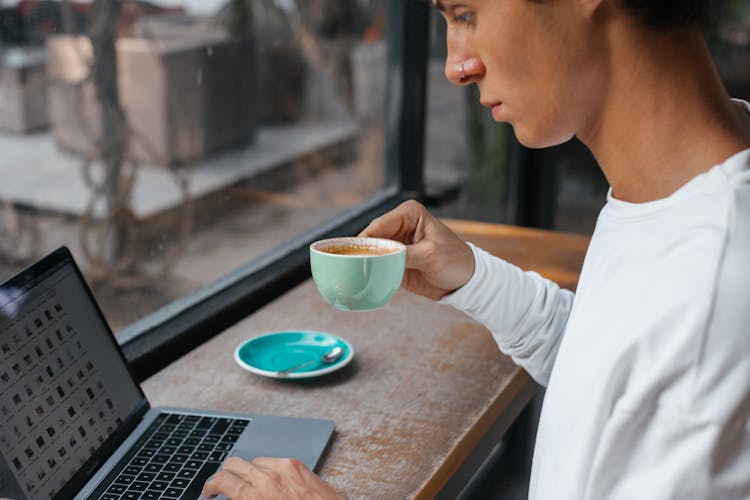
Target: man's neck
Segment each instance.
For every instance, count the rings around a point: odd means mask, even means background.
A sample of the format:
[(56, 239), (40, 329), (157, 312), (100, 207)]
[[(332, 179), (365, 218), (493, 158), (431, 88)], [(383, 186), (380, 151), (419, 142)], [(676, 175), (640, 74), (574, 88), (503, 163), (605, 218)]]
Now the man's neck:
[(645, 202), (666, 197), (697, 175), (722, 162), (735, 153), (750, 147), (750, 118), (729, 100), (722, 86), (702, 37), (697, 30), (688, 37), (677, 38), (630, 29), (613, 31), (611, 42), (612, 66), (604, 110), (580, 137), (591, 149), (618, 199), (634, 202)]

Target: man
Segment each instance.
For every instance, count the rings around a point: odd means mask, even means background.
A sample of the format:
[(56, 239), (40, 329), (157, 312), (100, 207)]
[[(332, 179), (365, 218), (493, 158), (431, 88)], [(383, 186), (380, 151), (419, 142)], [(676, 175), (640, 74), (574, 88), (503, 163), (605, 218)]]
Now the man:
[[(547, 147), (577, 136), (594, 154), (611, 187), (588, 250), (576, 296), (533, 273), (526, 273), (458, 239), (416, 202), (409, 202), (372, 222), (362, 235), (397, 239), (408, 244), (405, 289), (459, 308), (488, 327), (500, 347), (547, 389), (538, 432), (530, 488), (531, 499), (730, 499), (750, 497), (750, 267), (750, 105), (729, 99), (716, 73), (700, 30), (707, 8), (706, 0), (436, 0), (448, 24), (447, 78), (458, 85), (478, 84), (482, 100), (496, 121), (510, 122), (520, 142), (529, 147)], [(204, 494), (224, 493), (231, 498), (337, 498), (336, 491), (294, 461), (267, 460), (231, 462), (207, 484)]]

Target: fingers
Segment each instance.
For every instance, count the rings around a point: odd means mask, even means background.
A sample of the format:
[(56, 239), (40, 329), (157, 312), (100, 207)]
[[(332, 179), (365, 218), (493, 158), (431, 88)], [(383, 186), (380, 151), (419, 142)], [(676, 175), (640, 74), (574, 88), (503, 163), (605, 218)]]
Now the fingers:
[(462, 286), (469, 280), (474, 271), (474, 256), (468, 245), (440, 221), (429, 213), (425, 207), (415, 201), (406, 201), (395, 209), (376, 219), (362, 232), (359, 236), (388, 238), (398, 240), (406, 245), (406, 269), (402, 286), (412, 292), (434, 299), (438, 299)]
[(220, 494), (231, 499), (250, 498), (249, 490), (253, 486), (246, 480), (241, 478), (229, 471), (223, 469), (218, 472), (206, 482), (201, 493), (202, 498), (210, 499)]
[[(416, 280), (417, 276), (410, 277), (409, 282), (404, 284), (406, 288), (429, 298), (436, 299), (461, 287), (469, 280), (474, 273), (474, 258), (473, 253), (468, 245), (456, 237), (455, 239), (436, 241), (432, 239), (426, 239), (416, 244), (407, 247), (406, 268), (410, 270), (418, 271), (418, 276), (422, 279)], [(421, 288), (426, 285), (431, 285), (433, 288)]]
[(420, 269), (428, 262), (435, 250), (435, 244), (431, 241), (414, 238), (414, 234), (418, 231), (426, 215), (424, 207), (416, 202), (409, 201), (404, 203), (392, 211), (372, 221), (368, 227), (360, 233), (359, 237), (374, 237), (396, 239), (407, 245), (406, 268)]
[(402, 242), (408, 245), (412, 243), (413, 236), (419, 226), (422, 219), (427, 211), (423, 206), (414, 200), (411, 200), (403, 203), (393, 210), (373, 220), (359, 235), (361, 237), (372, 237), (394, 239)]
[(436, 246), (435, 242), (429, 240), (425, 240), (407, 247), (406, 262), (406, 268), (422, 270), (431, 263), (436, 250)]
[[(285, 481), (291, 484), (298, 482), (297, 474), (300, 467), (304, 467), (301, 462), (291, 459), (256, 458), (251, 462), (235, 457), (231, 457), (224, 462), (221, 470), (214, 475), (204, 486), (202, 494), (203, 498), (212, 498), (220, 493), (230, 499), (248, 499), (265, 497), (272, 498), (281, 498), (288, 497), (289, 485), (284, 485)], [(286, 475), (284, 479), (279, 471), (284, 471)]]
[(251, 463), (237, 457), (231, 457), (224, 462), (221, 470), (216, 473), (212, 478), (208, 480), (204, 486), (202, 493), (202, 497), (207, 498), (212, 498), (217, 495), (221, 494), (230, 499), (251, 498), (252, 490), (262, 490), (263, 481), (256, 472), (258, 469)]
[(247, 481), (254, 488), (260, 491), (274, 491), (280, 487), (280, 474), (274, 468), (284, 459), (273, 459), (255, 458), (251, 463), (236, 457), (232, 457), (224, 463), (223, 469)]

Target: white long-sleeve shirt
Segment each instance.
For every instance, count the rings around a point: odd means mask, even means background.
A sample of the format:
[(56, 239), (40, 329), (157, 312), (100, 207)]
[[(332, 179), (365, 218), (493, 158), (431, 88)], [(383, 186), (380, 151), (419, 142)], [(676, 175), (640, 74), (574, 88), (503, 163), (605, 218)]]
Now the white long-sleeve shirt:
[(713, 500), (750, 498), (750, 149), (734, 156), (691, 181), (665, 199), (639, 204), (618, 201), (610, 193), (598, 221), (586, 256), (576, 295), (531, 272), (525, 272), (472, 246), (475, 257), (475, 274), (465, 286), (442, 300), (487, 325), (503, 352), (509, 355), (537, 381), (547, 386), (535, 447), (529, 497), (536, 500), (667, 500), (672, 499)]

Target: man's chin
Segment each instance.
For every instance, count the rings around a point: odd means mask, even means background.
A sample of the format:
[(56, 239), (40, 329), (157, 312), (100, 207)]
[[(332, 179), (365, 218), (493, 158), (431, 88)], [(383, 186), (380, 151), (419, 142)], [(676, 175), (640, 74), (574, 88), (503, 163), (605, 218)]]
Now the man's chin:
[(546, 134), (542, 134), (537, 131), (528, 129), (511, 123), (516, 138), (520, 144), (529, 149), (541, 149), (556, 146), (564, 143), (572, 139), (573, 134), (560, 135)]

